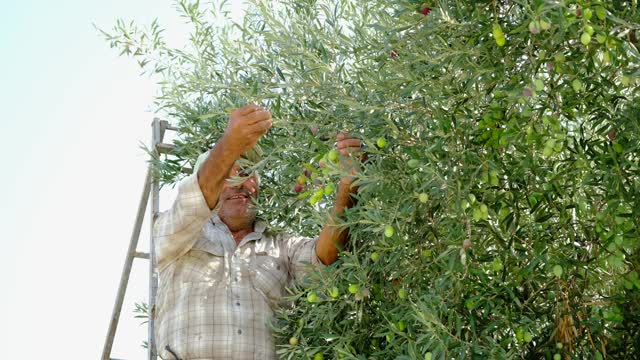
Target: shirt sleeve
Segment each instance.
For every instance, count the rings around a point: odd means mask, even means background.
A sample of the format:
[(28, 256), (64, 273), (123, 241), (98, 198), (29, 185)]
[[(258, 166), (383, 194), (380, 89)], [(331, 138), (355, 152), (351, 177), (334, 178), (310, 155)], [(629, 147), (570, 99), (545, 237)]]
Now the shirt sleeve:
[(195, 243), (204, 226), (215, 211), (209, 209), (197, 179), (197, 172), (181, 180), (178, 189), (178, 194), (171, 208), (159, 214), (154, 223), (154, 248), (159, 271), (178, 258), (188, 252)]
[(316, 245), (318, 238), (310, 238), (288, 235), (285, 239), (285, 243), (287, 247), (287, 251), (289, 264), (289, 274), (291, 279), (296, 280), (301, 280), (313, 267), (324, 268), (325, 266), (316, 254)]

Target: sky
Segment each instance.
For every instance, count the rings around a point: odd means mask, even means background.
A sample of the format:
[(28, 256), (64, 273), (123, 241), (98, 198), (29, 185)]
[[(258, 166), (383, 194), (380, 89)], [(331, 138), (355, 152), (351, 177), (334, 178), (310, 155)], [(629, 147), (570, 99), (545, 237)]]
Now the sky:
[[(4, 359), (97, 359), (101, 355), (145, 177), (147, 156), (139, 145), (151, 141), (152, 102), (157, 90), (156, 79), (143, 76), (135, 61), (118, 55), (93, 27), (92, 23), (109, 30), (118, 18), (149, 24), (157, 17), (170, 46), (179, 47), (186, 43), (190, 29), (179, 15), (172, 0), (71, 0), (49, 1), (22, 0), (4, 3), (0, 15), (0, 152), (3, 156), (0, 184), (0, 225), (2, 249), (0, 253), (0, 357)], [(146, 328), (133, 316), (134, 303), (148, 300), (148, 261), (136, 258), (112, 353), (114, 359), (143, 359), (147, 353), (140, 345), (147, 335)], [(145, 219), (138, 251), (148, 251), (149, 225)], [(169, 191), (161, 195), (161, 210), (169, 207), (175, 195)]]

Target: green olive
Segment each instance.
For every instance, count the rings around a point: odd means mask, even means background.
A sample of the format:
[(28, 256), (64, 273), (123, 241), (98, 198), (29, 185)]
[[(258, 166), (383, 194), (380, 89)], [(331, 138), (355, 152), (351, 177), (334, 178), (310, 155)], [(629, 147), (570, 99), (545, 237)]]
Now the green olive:
[(393, 236), (395, 231), (393, 227), (391, 225), (387, 225), (386, 227), (385, 225), (384, 235), (389, 238)]
[(398, 292), (398, 297), (401, 299), (406, 299), (408, 295), (406, 290), (403, 288), (401, 288)]
[(307, 301), (310, 303), (312, 303), (316, 302), (318, 297), (316, 293), (314, 292), (310, 292), (307, 297)]
[(338, 158), (338, 151), (334, 149), (331, 149), (327, 155), (328, 160), (335, 162)]

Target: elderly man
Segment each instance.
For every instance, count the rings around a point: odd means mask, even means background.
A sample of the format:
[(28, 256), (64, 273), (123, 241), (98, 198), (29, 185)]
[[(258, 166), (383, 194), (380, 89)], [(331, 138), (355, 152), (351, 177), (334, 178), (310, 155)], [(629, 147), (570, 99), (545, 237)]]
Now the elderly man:
[[(270, 112), (255, 105), (248, 105), (230, 113), (227, 129), (214, 147), (202, 158), (201, 165), (180, 184), (177, 198), (169, 210), (160, 214), (154, 225), (156, 251), (160, 281), (155, 312), (157, 350), (161, 358), (186, 360), (275, 359), (275, 348), (268, 323), (289, 281), (300, 277), (305, 268), (302, 262), (323, 266), (335, 262), (338, 252), (336, 244), (344, 245), (348, 237), (348, 230), (341, 230), (332, 223), (325, 225), (317, 240), (286, 234), (271, 234), (263, 222), (257, 221), (252, 202), (259, 194), (259, 182), (254, 174), (241, 183), (230, 183), (228, 179), (243, 172), (237, 160), (254, 146), (273, 124)], [(346, 177), (341, 179), (331, 220), (353, 204), (351, 178)], [(361, 141), (341, 133), (338, 137), (337, 148), (344, 155), (360, 150)]]

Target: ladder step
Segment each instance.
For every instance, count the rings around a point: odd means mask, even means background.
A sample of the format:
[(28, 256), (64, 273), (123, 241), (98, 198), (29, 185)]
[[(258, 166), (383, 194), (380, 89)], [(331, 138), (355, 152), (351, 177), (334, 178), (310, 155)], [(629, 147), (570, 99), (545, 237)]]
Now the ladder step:
[(160, 125), (161, 129), (168, 130), (177, 131), (180, 129), (177, 127), (171, 126), (167, 120), (160, 120)]
[(156, 151), (159, 153), (171, 154), (175, 149), (175, 145), (163, 143), (160, 143), (156, 144)]
[(137, 252), (137, 250), (134, 254), (134, 257), (139, 258), (145, 259), (149, 259), (150, 258), (149, 253), (141, 252)]

